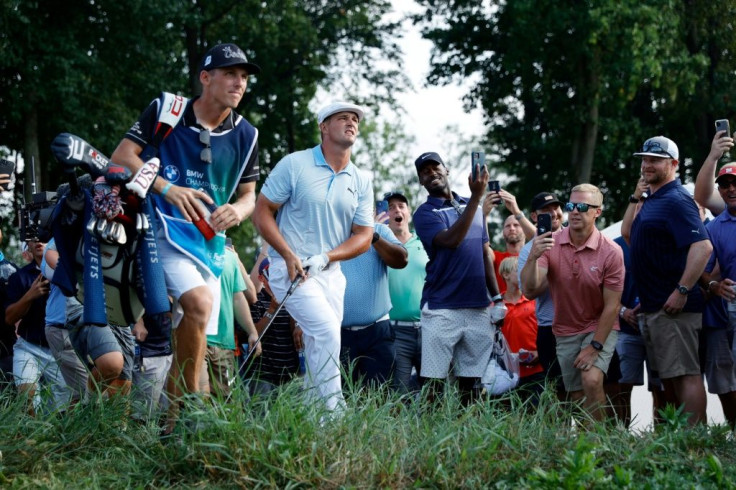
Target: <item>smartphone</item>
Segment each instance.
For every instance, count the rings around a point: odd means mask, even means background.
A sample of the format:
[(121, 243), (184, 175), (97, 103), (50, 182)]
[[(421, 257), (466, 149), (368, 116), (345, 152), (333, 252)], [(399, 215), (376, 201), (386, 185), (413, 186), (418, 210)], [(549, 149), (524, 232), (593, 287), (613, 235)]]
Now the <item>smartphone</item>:
[[(8, 174), (8, 176), (12, 175), (15, 170), (15, 164), (13, 161), (5, 159), (0, 159), (0, 174)], [(0, 188), (3, 192), (8, 190), (8, 184), (0, 184)]]
[(387, 213), (388, 211), (388, 201), (386, 200), (380, 200), (375, 202), (376, 208), (376, 214), (377, 216), (381, 214), (382, 213)]
[[(500, 184), (498, 180), (493, 180), (488, 182), (488, 191), (491, 192), (496, 192), (496, 193), (500, 191)], [(500, 197), (496, 197), (493, 201), (493, 204), (500, 204), (502, 200)]]
[(551, 230), (551, 215), (547, 213), (541, 213), (537, 215), (537, 235), (541, 235)]
[(471, 165), (472, 181), (477, 181), (478, 173), (482, 168), (485, 164), (485, 157), (484, 152), (477, 152), (473, 151), (475, 152), (471, 152)]
[(726, 119), (720, 119), (715, 121), (715, 129), (716, 133), (720, 132), (725, 130), (726, 132), (724, 136), (729, 137), (731, 136), (730, 132), (730, 128), (729, 121)]

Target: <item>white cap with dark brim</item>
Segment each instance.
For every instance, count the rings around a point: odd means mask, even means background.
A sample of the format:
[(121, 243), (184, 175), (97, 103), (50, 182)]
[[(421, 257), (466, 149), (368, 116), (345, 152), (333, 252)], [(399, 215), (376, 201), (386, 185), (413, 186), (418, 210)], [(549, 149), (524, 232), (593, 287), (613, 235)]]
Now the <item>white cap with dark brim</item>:
[(363, 120), (365, 112), (364, 108), (358, 105), (342, 101), (334, 102), (322, 108), (318, 113), (318, 123), (321, 124), (324, 120), (333, 115), (340, 112), (354, 112), (358, 117), (359, 123)]
[(633, 154), (633, 156), (649, 156), (661, 158), (671, 158), (675, 160), (679, 160), (679, 151), (677, 145), (670, 139), (663, 136), (656, 136), (645, 141), (640, 151)]

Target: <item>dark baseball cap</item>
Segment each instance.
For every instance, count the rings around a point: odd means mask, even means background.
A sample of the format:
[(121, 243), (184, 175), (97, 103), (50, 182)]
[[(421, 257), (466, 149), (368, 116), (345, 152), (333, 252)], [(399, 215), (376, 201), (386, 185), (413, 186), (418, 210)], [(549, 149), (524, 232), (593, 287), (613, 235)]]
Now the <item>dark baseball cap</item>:
[(426, 152), (421, 155), (416, 159), (415, 164), (417, 171), (425, 164), (429, 162), (434, 162), (439, 163), (445, 166), (445, 165), (438, 153), (434, 152)]
[(219, 44), (208, 50), (203, 59), (201, 65), (201, 70), (209, 70), (237, 65), (241, 65), (245, 68), (249, 75), (254, 75), (260, 73), (261, 69), (258, 65), (249, 62), (244, 52), (237, 45), (230, 43)]
[(406, 204), (408, 204), (408, 200), (407, 199), (401, 192), (397, 191), (390, 191), (386, 193), (385, 193), (383, 197), (384, 201), (389, 201), (392, 199), (398, 199), (402, 201)]
[(562, 203), (557, 198), (555, 194), (547, 192), (541, 192), (534, 196), (531, 202), (531, 211), (536, 211), (550, 204), (556, 204), (561, 205)]

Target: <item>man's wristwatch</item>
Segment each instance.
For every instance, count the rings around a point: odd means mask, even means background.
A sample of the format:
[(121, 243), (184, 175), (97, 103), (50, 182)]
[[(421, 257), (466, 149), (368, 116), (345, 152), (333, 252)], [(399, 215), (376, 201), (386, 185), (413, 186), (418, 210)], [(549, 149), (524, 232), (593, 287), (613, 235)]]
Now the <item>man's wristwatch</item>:
[(683, 295), (688, 295), (690, 291), (690, 289), (689, 289), (685, 286), (678, 284), (676, 289), (677, 289), (678, 292)]
[(374, 232), (373, 234), (373, 238), (372, 239), (371, 244), (375, 244), (380, 238), (380, 236), (378, 232)]
[(629, 196), (629, 203), (633, 203), (636, 204), (640, 202), (640, 198), (638, 198), (633, 194)]
[(522, 213), (519, 213), (514, 215), (514, 217), (518, 220), (516, 221), (521, 221), (524, 216), (524, 214)]
[(620, 317), (624, 317), (623, 316), (628, 307), (622, 306), (620, 310), (619, 315)]
[(590, 345), (597, 351), (602, 351), (604, 347), (601, 343), (595, 340), (591, 340)]

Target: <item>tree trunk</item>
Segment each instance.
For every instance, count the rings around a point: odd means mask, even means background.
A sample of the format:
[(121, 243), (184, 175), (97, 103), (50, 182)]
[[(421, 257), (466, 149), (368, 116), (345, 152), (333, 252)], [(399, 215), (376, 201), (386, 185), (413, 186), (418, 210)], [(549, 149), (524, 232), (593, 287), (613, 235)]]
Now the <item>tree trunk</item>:
[(590, 64), (582, 62), (582, 76), (578, 78), (584, 82), (579, 91), (583, 98), (583, 102), (587, 110), (578, 134), (578, 141), (573, 144), (572, 174), (576, 180), (573, 184), (590, 183), (595, 153), (599, 120), (600, 88), (600, 51), (595, 48)]

